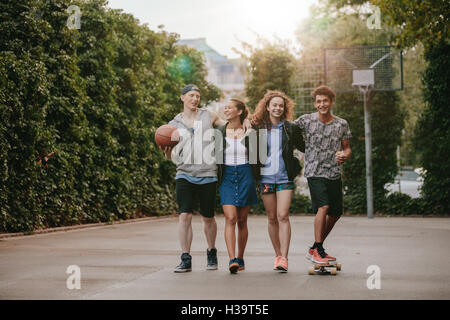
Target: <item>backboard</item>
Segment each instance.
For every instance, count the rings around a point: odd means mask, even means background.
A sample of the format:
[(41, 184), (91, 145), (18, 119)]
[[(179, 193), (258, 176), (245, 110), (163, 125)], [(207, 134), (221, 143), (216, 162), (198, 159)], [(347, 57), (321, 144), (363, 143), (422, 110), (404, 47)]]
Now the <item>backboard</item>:
[(373, 87), (375, 84), (375, 70), (373, 69), (354, 69), (352, 72), (352, 79), (353, 79), (352, 83), (352, 87), (364, 86), (368, 86)]
[(357, 86), (370, 86), (370, 91), (394, 91), (403, 89), (403, 71), (402, 52), (391, 46), (364, 46), (360, 47), (334, 48), (324, 48), (325, 83), (337, 92), (354, 92)]

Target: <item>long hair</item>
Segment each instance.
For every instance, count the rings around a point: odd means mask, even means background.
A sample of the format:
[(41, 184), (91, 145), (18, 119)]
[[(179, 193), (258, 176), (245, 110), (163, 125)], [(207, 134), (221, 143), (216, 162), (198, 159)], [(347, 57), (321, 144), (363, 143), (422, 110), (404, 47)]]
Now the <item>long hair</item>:
[(292, 120), (293, 118), (294, 105), (295, 105), (294, 101), (287, 96), (284, 92), (276, 90), (268, 90), (265, 94), (263, 98), (259, 101), (255, 109), (253, 116), (252, 122), (259, 128), (265, 127), (270, 130), (271, 124), (269, 113), (267, 110), (271, 100), (276, 97), (282, 98), (284, 102), (284, 111), (281, 117), (281, 121), (286, 120)]
[(248, 108), (245, 103), (238, 99), (233, 98), (229, 100), (233, 102), (238, 110), (242, 110), (242, 112), (240, 116), (240, 119), (241, 125), (247, 117), (249, 113)]

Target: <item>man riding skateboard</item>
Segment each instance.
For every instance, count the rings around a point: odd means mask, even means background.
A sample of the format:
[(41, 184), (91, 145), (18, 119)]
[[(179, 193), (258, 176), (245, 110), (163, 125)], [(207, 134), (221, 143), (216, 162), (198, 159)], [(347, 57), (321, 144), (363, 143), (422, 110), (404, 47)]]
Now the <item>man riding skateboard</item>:
[(328, 86), (320, 86), (313, 91), (314, 103), (317, 112), (303, 115), (294, 121), (304, 132), (306, 145), (305, 152), (305, 177), (307, 178), (311, 196), (313, 211), (316, 215), (314, 222), (314, 233), (315, 241), (313, 245), (308, 251), (306, 257), (316, 264), (326, 264), (337, 261), (335, 257), (328, 255), (323, 247), (323, 243), (342, 214), (343, 208), (343, 197), (340, 165), (350, 158), (351, 154), (350, 143), (351, 133), (347, 121), (332, 114), (331, 110), (335, 99), (335, 93)]

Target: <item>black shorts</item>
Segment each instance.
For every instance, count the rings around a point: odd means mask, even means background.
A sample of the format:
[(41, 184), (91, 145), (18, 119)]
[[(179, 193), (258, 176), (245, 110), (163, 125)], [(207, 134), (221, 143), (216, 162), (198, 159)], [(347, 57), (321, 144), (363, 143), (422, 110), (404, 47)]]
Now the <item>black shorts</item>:
[(210, 183), (204, 184), (195, 184), (191, 183), (185, 179), (176, 179), (176, 195), (178, 206), (178, 213), (192, 213), (195, 208), (196, 210), (198, 202), (200, 205), (200, 214), (205, 217), (210, 218), (214, 217), (215, 205), (216, 201), (216, 186), (217, 182)]
[(314, 213), (317, 213), (319, 208), (325, 206), (329, 206), (328, 215), (335, 216), (341, 216), (343, 211), (343, 204), (342, 181), (340, 178), (336, 180), (332, 180), (324, 178), (319, 178), (313, 177), (307, 179), (310, 191), (312, 203), (312, 208)]

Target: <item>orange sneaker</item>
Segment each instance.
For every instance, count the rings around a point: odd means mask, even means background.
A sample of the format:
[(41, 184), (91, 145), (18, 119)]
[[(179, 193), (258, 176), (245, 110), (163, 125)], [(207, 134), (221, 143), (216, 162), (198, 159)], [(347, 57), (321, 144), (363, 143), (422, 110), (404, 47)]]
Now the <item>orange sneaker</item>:
[(288, 270), (288, 259), (284, 257), (281, 256), (276, 267), (276, 268), (278, 271), (287, 272)]
[(336, 261), (337, 260), (336, 257), (333, 257), (329, 255), (326, 253), (325, 254), (325, 258), (329, 260), (330, 261)]
[(276, 270), (278, 270), (277, 267), (279, 263), (279, 261), (281, 257), (282, 256), (276, 256), (273, 269)]
[(310, 248), (309, 248), (306, 254), (306, 259), (311, 260), (314, 252), (314, 249)]
[[(314, 251), (314, 249), (310, 248), (309, 249), (306, 254), (306, 259), (311, 260), (312, 260), (313, 255)], [(325, 258), (329, 260), (330, 261), (335, 261), (337, 260), (336, 257), (335, 257), (328, 255), (325, 251)]]
[(318, 264), (328, 264), (329, 262), (329, 261), (326, 257), (325, 259), (325, 254), (323, 251), (322, 256), (318, 251), (316, 247), (313, 251), (313, 253), (311, 261)]

